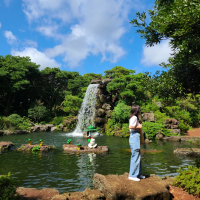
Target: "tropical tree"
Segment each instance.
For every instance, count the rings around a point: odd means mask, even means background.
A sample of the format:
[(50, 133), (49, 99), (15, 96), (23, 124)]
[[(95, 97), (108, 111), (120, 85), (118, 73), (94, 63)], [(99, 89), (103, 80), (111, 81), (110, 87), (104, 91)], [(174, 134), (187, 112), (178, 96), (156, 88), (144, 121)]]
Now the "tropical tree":
[(180, 90), (185, 93), (200, 93), (200, 27), (200, 5), (198, 0), (155, 0), (155, 5), (153, 9), (148, 11), (151, 20), (150, 23), (147, 23), (147, 17), (146, 12), (137, 13), (137, 18), (130, 21), (135, 27), (140, 28), (136, 31), (146, 40), (146, 46), (152, 46), (159, 43), (163, 40), (170, 39), (170, 45), (173, 51), (172, 57), (169, 60), (169, 64), (162, 63), (161, 66), (168, 67), (177, 83), (181, 84)]
[(70, 95), (66, 95), (65, 98), (65, 100), (63, 104), (63, 111), (67, 113), (68, 115), (75, 116), (78, 114), (78, 110), (79, 111), (83, 100), (80, 98), (76, 96)]
[[(14, 109), (22, 107), (26, 104), (30, 104), (30, 102), (35, 99), (31, 99), (36, 97), (32, 94), (31, 95), (31, 91), (33, 91), (34, 85), (35, 80), (40, 76), (39, 66), (32, 62), (31, 61), (29, 57), (23, 57), (7, 55), (5, 57), (1, 56), (0, 57), (0, 105), (2, 113), (4, 116), (8, 116), (11, 111), (13, 104), (15, 104), (15, 108)], [(20, 98), (25, 94), (27, 95), (23, 97), (24, 98)], [(26, 107), (28, 111), (28, 106)]]

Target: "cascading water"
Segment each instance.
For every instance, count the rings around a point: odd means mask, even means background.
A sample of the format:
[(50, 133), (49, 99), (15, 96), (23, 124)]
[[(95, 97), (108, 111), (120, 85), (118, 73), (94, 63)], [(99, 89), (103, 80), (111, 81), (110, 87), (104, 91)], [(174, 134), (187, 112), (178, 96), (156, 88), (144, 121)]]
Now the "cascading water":
[(97, 96), (97, 90), (98, 84), (90, 84), (88, 87), (84, 97), (83, 102), (79, 111), (78, 118), (78, 122), (75, 131), (71, 134), (75, 136), (75, 135), (78, 136), (78, 135), (83, 136), (83, 130), (86, 129), (90, 125), (94, 126), (94, 124), (95, 108)]

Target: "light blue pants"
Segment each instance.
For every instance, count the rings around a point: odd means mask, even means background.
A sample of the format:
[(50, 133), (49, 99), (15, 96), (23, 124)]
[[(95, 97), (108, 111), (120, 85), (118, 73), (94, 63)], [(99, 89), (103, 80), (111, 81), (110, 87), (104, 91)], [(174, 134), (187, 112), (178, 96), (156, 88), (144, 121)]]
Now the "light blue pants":
[(140, 147), (140, 133), (138, 132), (132, 132), (130, 133), (129, 142), (131, 150), (131, 154), (130, 165), (129, 177), (137, 178), (141, 173), (141, 164)]

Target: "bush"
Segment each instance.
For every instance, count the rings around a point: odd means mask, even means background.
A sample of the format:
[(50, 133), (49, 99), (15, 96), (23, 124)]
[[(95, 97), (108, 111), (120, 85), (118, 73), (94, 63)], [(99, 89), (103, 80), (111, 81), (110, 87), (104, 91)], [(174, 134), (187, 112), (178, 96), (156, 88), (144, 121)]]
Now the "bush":
[(143, 105), (141, 108), (141, 112), (144, 113), (150, 113), (148, 112), (153, 111), (154, 112), (159, 110), (159, 107), (154, 103), (148, 103), (147, 105)]
[(142, 128), (145, 133), (146, 137), (149, 139), (153, 139), (158, 133), (158, 131), (161, 131), (161, 135), (162, 134), (165, 136), (171, 136), (174, 134), (170, 133), (170, 130), (166, 129), (164, 125), (160, 123), (144, 122), (142, 123), (143, 127), (144, 128)]
[(120, 123), (120, 124), (124, 123), (128, 123), (129, 118), (131, 109), (131, 107), (126, 105), (123, 101), (119, 101), (119, 103), (115, 107), (111, 115), (111, 120), (112, 118), (115, 122), (116, 123)]
[(186, 133), (189, 129), (190, 128), (189, 125), (185, 124), (182, 122), (181, 122), (178, 127), (179, 128), (182, 130), (180, 131)]
[(53, 121), (52, 122), (53, 125), (59, 125), (63, 123), (64, 117), (62, 116), (58, 117), (54, 117)]
[(8, 200), (19, 199), (19, 196), (17, 195), (16, 188), (14, 180), (10, 178), (10, 173), (7, 174), (9, 175), (6, 175), (0, 176), (0, 200)]
[(4, 118), (4, 124), (6, 120), (6, 126), (4, 128), (12, 129), (15, 128), (13, 129), (26, 130), (30, 130), (31, 125), (31, 121), (26, 117), (24, 116), (23, 118), (21, 117), (17, 114), (12, 114), (6, 118)]
[(175, 179), (173, 183), (174, 186), (180, 187), (184, 189), (187, 193), (195, 195), (199, 197), (200, 195), (200, 168), (199, 168), (195, 166), (188, 166), (187, 169), (185, 169), (182, 167), (179, 168), (178, 172), (179, 174)]
[(47, 114), (47, 110), (45, 106), (41, 105), (34, 105), (34, 106), (28, 109), (28, 117), (32, 118), (35, 122), (39, 123)]

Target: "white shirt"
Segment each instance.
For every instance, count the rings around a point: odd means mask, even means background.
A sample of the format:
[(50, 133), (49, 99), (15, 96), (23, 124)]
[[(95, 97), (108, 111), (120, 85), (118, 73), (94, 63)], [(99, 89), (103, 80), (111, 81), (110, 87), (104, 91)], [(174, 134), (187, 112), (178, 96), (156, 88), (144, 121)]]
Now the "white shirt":
[[(140, 125), (140, 124), (136, 116), (132, 116), (129, 120), (129, 125), (136, 127), (136, 126)], [(135, 129), (128, 129), (131, 131), (135, 131)]]

